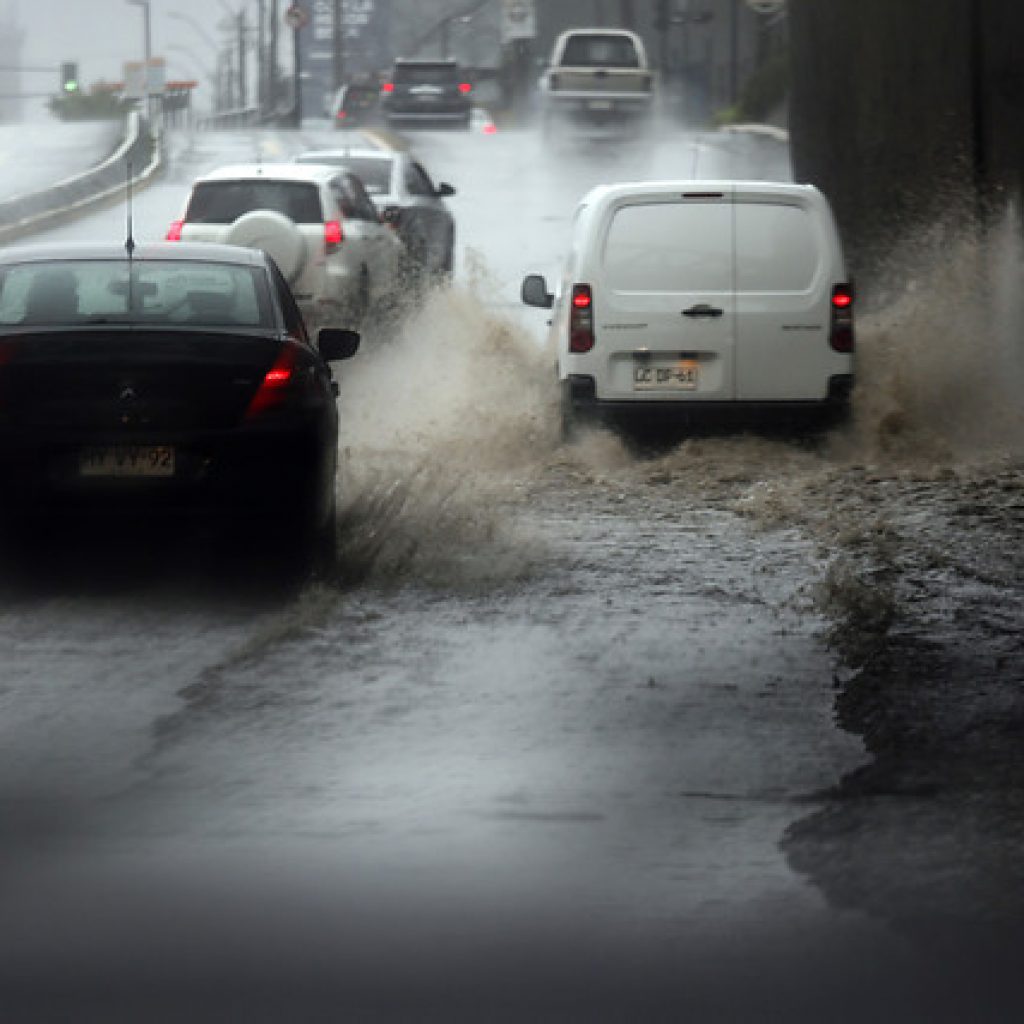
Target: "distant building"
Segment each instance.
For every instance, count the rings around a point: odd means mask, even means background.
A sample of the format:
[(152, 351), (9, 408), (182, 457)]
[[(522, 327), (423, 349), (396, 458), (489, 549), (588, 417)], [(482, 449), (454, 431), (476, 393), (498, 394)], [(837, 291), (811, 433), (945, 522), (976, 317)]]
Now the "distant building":
[[(24, 34), (16, 8), (8, 2), (0, 6), (0, 69), (16, 69), (21, 65)], [(0, 123), (18, 122), (22, 119), (23, 101), (20, 97), (23, 92), (22, 74), (17, 70), (0, 70)]]

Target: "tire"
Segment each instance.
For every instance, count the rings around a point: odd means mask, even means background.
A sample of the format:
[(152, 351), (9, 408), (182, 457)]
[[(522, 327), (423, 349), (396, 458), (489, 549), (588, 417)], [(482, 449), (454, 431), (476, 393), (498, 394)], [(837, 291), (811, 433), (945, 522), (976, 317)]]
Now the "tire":
[(354, 298), (351, 303), (346, 305), (345, 318), (348, 322), (343, 325), (353, 330), (360, 330), (364, 325), (369, 315), (371, 303), (370, 281), (368, 272), (364, 266), (361, 272), (359, 281)]

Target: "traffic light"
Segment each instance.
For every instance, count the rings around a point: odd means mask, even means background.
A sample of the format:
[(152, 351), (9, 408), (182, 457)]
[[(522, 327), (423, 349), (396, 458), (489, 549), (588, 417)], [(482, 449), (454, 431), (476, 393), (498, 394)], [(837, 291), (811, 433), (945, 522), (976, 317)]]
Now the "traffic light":
[(76, 62), (65, 62), (61, 64), (61, 91), (65, 94), (73, 94), (79, 92), (78, 67)]

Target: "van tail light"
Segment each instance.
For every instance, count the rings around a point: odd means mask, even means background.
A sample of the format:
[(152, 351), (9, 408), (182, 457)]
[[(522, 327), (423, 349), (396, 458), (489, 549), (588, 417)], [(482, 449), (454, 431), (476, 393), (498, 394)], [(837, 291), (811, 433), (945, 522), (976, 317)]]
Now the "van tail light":
[(831, 306), (831, 318), (830, 343), (833, 350), (842, 353), (853, 353), (855, 346), (854, 317), (853, 311), (854, 299), (853, 287), (848, 284), (840, 284), (833, 287)]
[(270, 409), (277, 408), (287, 403), (296, 393), (295, 383), (298, 376), (296, 348), (291, 344), (286, 344), (283, 348), (272, 366), (265, 374), (246, 411), (245, 418), (250, 420), (258, 417)]
[(184, 222), (183, 220), (176, 220), (171, 222), (170, 226), (165, 237), (165, 241), (181, 241)]
[(328, 254), (335, 252), (344, 240), (344, 235), (342, 225), (340, 221), (327, 221), (324, 226), (325, 247)]
[(595, 343), (594, 332), (593, 299), (591, 286), (586, 284), (575, 284), (572, 290), (569, 324), (569, 351), (575, 353), (586, 353), (592, 350)]
[(458, 87), (460, 93), (467, 95), (472, 92), (472, 87), (471, 83), (465, 82), (461, 82)]

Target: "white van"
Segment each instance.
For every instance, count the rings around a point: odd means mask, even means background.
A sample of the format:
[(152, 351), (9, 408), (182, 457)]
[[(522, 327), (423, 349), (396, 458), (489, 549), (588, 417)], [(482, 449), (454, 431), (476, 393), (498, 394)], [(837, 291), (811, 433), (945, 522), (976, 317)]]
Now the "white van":
[(652, 413), (686, 418), (723, 409), (815, 414), (815, 418), (838, 418), (848, 405), (854, 370), (853, 298), (833, 217), (825, 197), (813, 186), (765, 182), (689, 181), (616, 184), (595, 189), (583, 199), (577, 211), (571, 249), (556, 296), (551, 294), (543, 277), (531, 274), (523, 283), (522, 298), (528, 305), (555, 309), (551, 324), (567, 430), (582, 416)]

